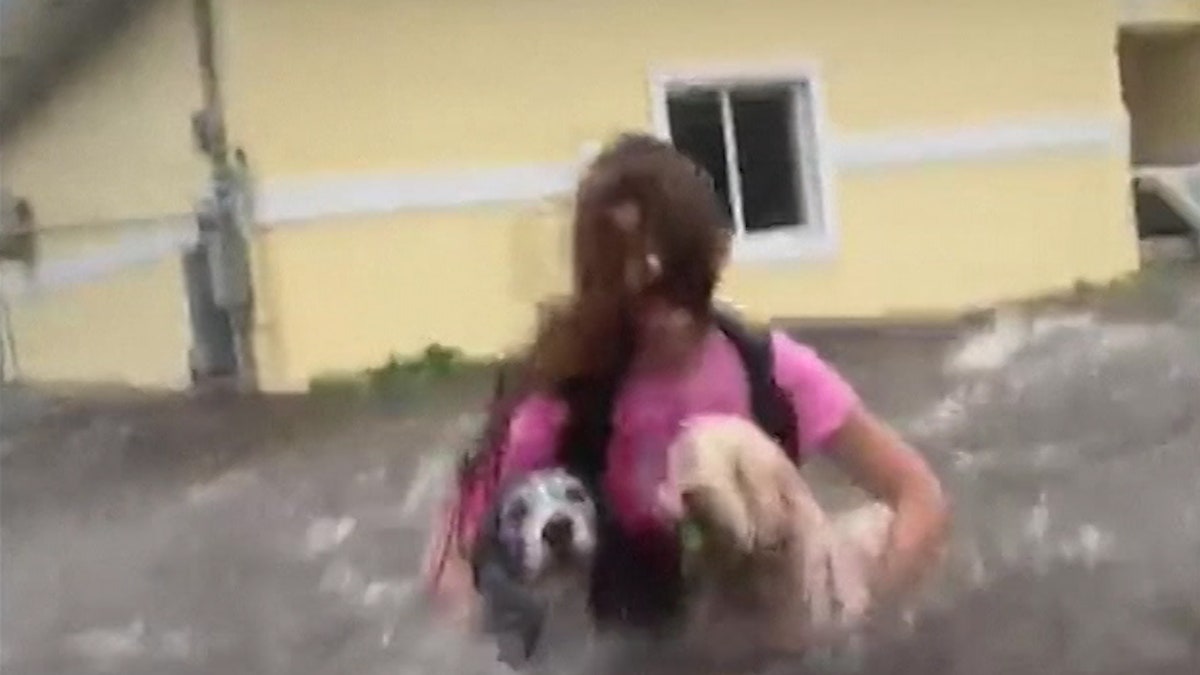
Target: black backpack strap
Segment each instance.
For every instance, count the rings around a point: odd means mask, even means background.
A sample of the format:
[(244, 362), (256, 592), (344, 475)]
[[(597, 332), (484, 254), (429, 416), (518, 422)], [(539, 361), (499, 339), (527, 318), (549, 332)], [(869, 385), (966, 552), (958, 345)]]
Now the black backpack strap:
[(751, 413), (761, 428), (788, 452), (789, 457), (798, 460), (799, 456), (797, 423), (790, 395), (777, 384), (774, 377), (774, 362), (770, 331), (751, 331), (737, 318), (729, 313), (718, 311), (714, 313), (715, 323), (736, 348), (742, 360), (748, 379)]
[(616, 623), (625, 627), (636, 626), (655, 627), (678, 615), (682, 596), (682, 579), (675, 565), (661, 570), (651, 569), (637, 548), (629, 545), (626, 534), (618, 524), (604, 496), (602, 482), (607, 466), (607, 451), (612, 434), (615, 403), (632, 355), (631, 340), (617, 368), (603, 377), (564, 383), (559, 392), (568, 408), (568, 419), (559, 440), (559, 457), (565, 468), (579, 478), (595, 494), (600, 534), (589, 594), (589, 603), (593, 618), (601, 625)]
[(559, 439), (559, 456), (563, 467), (584, 482), (590, 489), (597, 490), (607, 465), (607, 447), (613, 432), (613, 413), (621, 378), (613, 376), (601, 379), (572, 381), (564, 384), (560, 394), (568, 409), (567, 419)]
[(563, 466), (598, 494), (599, 485), (607, 466), (607, 448), (613, 432), (613, 420), (616, 400), (626, 372), (633, 358), (634, 347), (632, 334), (620, 336), (619, 357), (615, 365), (609, 372), (599, 375), (569, 380), (560, 384), (558, 393), (568, 410), (567, 420), (558, 440), (558, 456)]

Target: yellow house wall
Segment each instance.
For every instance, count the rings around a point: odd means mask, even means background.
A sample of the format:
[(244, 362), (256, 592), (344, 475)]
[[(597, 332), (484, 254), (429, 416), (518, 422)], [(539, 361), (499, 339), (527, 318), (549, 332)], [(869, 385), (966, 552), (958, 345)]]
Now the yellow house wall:
[(784, 0), (704, 1), (549, 3), (538, 0), (481, 3), (470, 0), (412, 0), (408, 2), (327, 3), (320, 0), (224, 1), (220, 18), (225, 34), (225, 79), (230, 123), (264, 177), (440, 167), (464, 167), (574, 159), (581, 143), (648, 123), (647, 66), (665, 63), (756, 62), (767, 60), (811, 60), (820, 63), (827, 79), (829, 117), (840, 129), (854, 131), (956, 125), (1039, 113), (1118, 111), (1119, 101), (1112, 76), (1115, 15), (1108, 4), (1087, 0), (993, 2), (988, 0), (850, 0), (834, 3), (797, 3)]
[[(76, 69), (4, 140), (0, 153), (0, 176), (8, 190), (31, 201), (42, 235), (41, 284), (29, 292), (20, 291), (20, 274), (13, 270), (4, 276), (22, 377), (34, 380), (110, 380), (145, 386), (183, 386), (187, 381), (188, 329), (178, 250), (146, 256), (146, 250), (165, 247), (153, 242), (180, 235), (205, 177), (204, 163), (191, 146), (189, 116), (200, 104), (190, 1), (162, 0), (151, 5), (107, 45)], [(131, 265), (130, 250), (143, 258)], [(113, 266), (113, 257), (126, 262)]]
[[(245, 147), (262, 184), (298, 179), (363, 177), (386, 172), (470, 169), (574, 161), (582, 145), (626, 128), (650, 128), (649, 71), (653, 66), (814, 62), (822, 73), (830, 135), (841, 139), (876, 134), (925, 134), (1055, 115), (1123, 121), (1114, 54), (1116, 6), (1089, 0), (995, 2), (991, 0), (848, 0), (836, 3), (797, 3), (780, 0), (553, 3), (531, 0), (492, 3), (452, 0), (346, 4), (309, 0), (224, 1), (220, 15), (228, 112), (234, 141)], [(1070, 285), (1077, 279), (1104, 280), (1136, 267), (1136, 246), (1128, 217), (1126, 152), (1117, 144), (1061, 154), (1052, 149), (990, 159), (912, 162), (900, 166), (836, 171), (832, 187), (841, 244), (832, 260), (736, 264), (723, 292), (757, 314), (776, 316), (859, 316), (911, 311), (947, 311)], [(271, 289), (260, 336), (269, 386), (297, 386), (318, 372), (363, 367), (437, 341), (488, 354), (525, 338), (536, 297), (562, 286), (564, 270), (544, 261), (561, 249), (561, 229), (544, 203), (508, 207), (322, 218), (302, 226), (280, 226), (258, 242), (270, 261), (258, 269)]]
[(842, 255), (830, 265), (786, 270), (763, 266), (736, 266), (729, 275), (728, 294), (754, 313), (765, 316), (871, 317), (960, 311), (1068, 287), (1079, 280), (1102, 281), (1137, 267), (1133, 233), (1128, 231), (1125, 168), (1104, 158), (1053, 157), (983, 164), (966, 169), (955, 164), (899, 170), (844, 181), (839, 191), (842, 222), (861, 224), (844, 228)]
[[(475, 354), (491, 354), (522, 334), (529, 324), (529, 304), (515, 293), (512, 281), (514, 258), (509, 221), (513, 214), (471, 213), (449, 214), (427, 213), (408, 216), (343, 219), (324, 226), (268, 235), (262, 245), (270, 250), (275, 303), (264, 316), (260, 347), (264, 383), (302, 385), (308, 377), (324, 371), (359, 368), (380, 363), (389, 353), (414, 354), (433, 342), (454, 345)], [(298, 273), (311, 269), (317, 278)]]
[(116, 382), (151, 388), (182, 388), (188, 385), (187, 349), (189, 337), (184, 291), (178, 261), (170, 259), (124, 271), (102, 281), (55, 290), (42, 297), (34, 297), (11, 304), (20, 377), (39, 381), (62, 382)]

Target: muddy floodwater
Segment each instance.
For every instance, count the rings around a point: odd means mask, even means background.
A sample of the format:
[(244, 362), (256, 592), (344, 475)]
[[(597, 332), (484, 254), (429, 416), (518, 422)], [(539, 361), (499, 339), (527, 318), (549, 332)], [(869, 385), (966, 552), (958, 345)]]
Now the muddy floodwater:
[[(421, 608), (413, 577), (426, 524), (455, 457), (477, 425), (481, 386), (463, 384), (402, 407), (337, 409), (303, 397), (266, 397), (239, 401), (121, 391), (3, 391), (0, 439), (1, 669), (5, 675), (106, 673), (339, 675), (503, 673), (486, 646), (431, 623)], [(807, 337), (845, 372), (867, 399), (931, 457), (953, 498), (955, 526), (950, 556), (908, 630), (870, 648), (849, 669), (869, 673), (1180, 675), (1200, 673), (1200, 280), (1194, 271), (1178, 270), (1080, 302), (1003, 313), (987, 326), (957, 331), (817, 333)], [(831, 505), (851, 497), (817, 465), (811, 471)]]

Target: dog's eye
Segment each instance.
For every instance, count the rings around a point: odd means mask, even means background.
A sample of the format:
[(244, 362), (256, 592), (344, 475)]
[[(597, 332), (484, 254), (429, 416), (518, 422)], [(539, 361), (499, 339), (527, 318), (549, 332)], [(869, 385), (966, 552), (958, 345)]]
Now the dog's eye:
[(528, 515), (529, 507), (524, 501), (518, 501), (510, 506), (505, 513), (505, 518), (508, 522), (516, 524), (524, 521)]
[(569, 486), (565, 492), (565, 496), (568, 501), (572, 503), (582, 503), (587, 501), (587, 495), (583, 488), (576, 486)]

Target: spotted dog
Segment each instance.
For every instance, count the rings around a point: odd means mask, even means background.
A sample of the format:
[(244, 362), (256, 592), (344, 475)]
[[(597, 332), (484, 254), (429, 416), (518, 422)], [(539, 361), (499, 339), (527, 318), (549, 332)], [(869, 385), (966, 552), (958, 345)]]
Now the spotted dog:
[(597, 539), (597, 509), (592, 497), (581, 481), (562, 469), (550, 469), (531, 473), (502, 489), (480, 533), (473, 560), (475, 586), (482, 599), (484, 630), (497, 638), (501, 660), (516, 669), (544, 659), (546, 650), (563, 651), (582, 640), (585, 650), (590, 643), (592, 629), (587, 605), (588, 587)]

